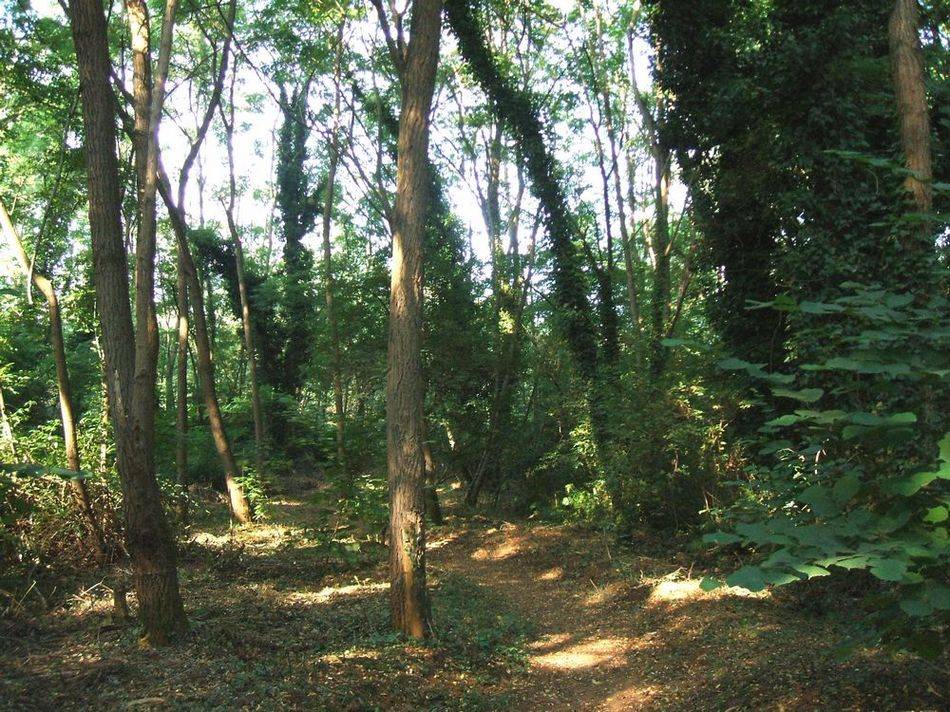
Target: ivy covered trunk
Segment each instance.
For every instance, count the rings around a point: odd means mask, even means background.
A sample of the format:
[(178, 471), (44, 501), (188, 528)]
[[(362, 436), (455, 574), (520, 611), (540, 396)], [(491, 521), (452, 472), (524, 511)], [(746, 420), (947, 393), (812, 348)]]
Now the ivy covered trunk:
[(424, 382), (421, 357), (423, 280), (423, 240), (428, 198), (429, 176), (427, 158), (429, 135), (429, 115), (434, 90), (441, 26), (441, 0), (416, 0), (412, 7), (411, 33), (402, 80), (402, 102), (398, 137), (397, 186), (394, 213), (386, 410), (390, 514), (390, 586), (391, 619), (394, 628), (411, 637), (426, 637), (430, 630), (430, 616), (426, 585), (425, 546)]

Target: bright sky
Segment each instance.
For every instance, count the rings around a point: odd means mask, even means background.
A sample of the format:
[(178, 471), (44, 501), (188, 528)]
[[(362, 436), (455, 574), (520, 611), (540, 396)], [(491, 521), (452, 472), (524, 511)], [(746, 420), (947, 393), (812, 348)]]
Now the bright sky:
[[(245, 187), (237, 207), (237, 222), (246, 228), (257, 227), (259, 236), (265, 231), (272, 212), (273, 136), (280, 119), (278, 108), (258, 75), (243, 63), (239, 71), (236, 97), (238, 126), (235, 138), (235, 157), (238, 182)], [(206, 182), (203, 213), (206, 220), (224, 223), (224, 214), (218, 198), (227, 185), (228, 173), (225, 149), (217, 134), (220, 121), (216, 119), (202, 149), (201, 172)], [(488, 259), (488, 242), (476, 197), (470, 188), (460, 182), (449, 189), (449, 196), (455, 213), (472, 232), (475, 254), (484, 261)], [(173, 183), (177, 183), (179, 164), (187, 152), (189, 144), (175, 122), (166, 118), (161, 124), (160, 135), (164, 163)], [(199, 120), (189, 108), (189, 101), (184, 91), (176, 91), (168, 97), (167, 108), (185, 126), (192, 130)], [(595, 165), (587, 165), (582, 172), (583, 198), (599, 210), (601, 203), (601, 178)], [(370, 14), (370, 20), (359, 23), (348, 32), (350, 41), (372, 44), (382, 42), (375, 24), (375, 14)], [(584, 133), (569, 135), (563, 130), (561, 140), (571, 142), (570, 153), (594, 154), (593, 132), (585, 123)], [(198, 179), (200, 170), (195, 166), (189, 185), (187, 204), (190, 222), (197, 226), (199, 219)], [(643, 88), (649, 88), (649, 47), (639, 39), (637, 46), (638, 78)], [(39, 15), (62, 17), (62, 11), (56, 0), (29, 0)], [(339, 173), (343, 191), (354, 199), (362, 189), (349, 172), (342, 169)], [(674, 212), (681, 209), (685, 195), (685, 188), (677, 182), (670, 193)], [(254, 95), (265, 96), (261, 112), (247, 111), (247, 99)], [(434, 130), (432, 142), (441, 146), (439, 135), (451, 129), (448, 121), (441, 121)], [(551, 0), (551, 4), (564, 13), (575, 5), (571, 0)], [(637, 181), (644, 186), (650, 182), (650, 165), (643, 165)], [(311, 249), (318, 250), (320, 237), (318, 228), (305, 240)], [(456, 107), (446, 97), (442, 97), (442, 111), (455, 111)], [(250, 248), (262, 246), (263, 237), (249, 237)], [(310, 140), (314, 150), (323, 138), (315, 131)], [(467, 105), (477, 105), (480, 99), (471, 94), (463, 101)], [(440, 137), (454, 143), (458, 135), (446, 134)], [(9, 265), (4, 265), (0, 254), (0, 268), (9, 274)], [(643, 218), (650, 209), (640, 209), (637, 218)], [(586, 107), (582, 106), (578, 114), (587, 117)], [(312, 108), (317, 109), (320, 99), (314, 98)], [(451, 42), (445, 42), (442, 49), (451, 48)], [(566, 157), (564, 151), (558, 153), (563, 161)], [(314, 166), (318, 175), (322, 167)]]

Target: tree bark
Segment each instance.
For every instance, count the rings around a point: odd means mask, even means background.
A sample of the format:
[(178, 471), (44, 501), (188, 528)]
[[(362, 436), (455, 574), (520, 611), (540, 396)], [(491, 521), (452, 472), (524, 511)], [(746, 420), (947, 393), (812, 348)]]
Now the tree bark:
[[(106, 22), (101, 0), (70, 0), (69, 11), (80, 79), (90, 224), (97, 306), (102, 326), (102, 344), (112, 422), (116, 438), (118, 467), (123, 493), (126, 546), (131, 559), (139, 613), (149, 643), (159, 646), (184, 633), (188, 626), (179, 591), (175, 542), (163, 511), (153, 458), (154, 424), (154, 377), (149, 378), (148, 359), (156, 354), (153, 347), (140, 355), (143, 368), (136, 368), (138, 342), (133, 334), (128, 273), (121, 221), (121, 194), (116, 150), (115, 119), (116, 109), (110, 83), (111, 68)], [(138, 303), (152, 300), (148, 256), (155, 251), (143, 245), (141, 260), (137, 259), (137, 312), (148, 312), (147, 304), (140, 309)], [(154, 325), (143, 319), (138, 328), (146, 336)]]
[(339, 157), (339, 139), (341, 100), (341, 67), (343, 47), (343, 32), (345, 23), (341, 22), (338, 29), (338, 54), (336, 62), (335, 77), (334, 119), (329, 150), (329, 162), (324, 206), (322, 220), (322, 237), (324, 280), (324, 293), (331, 340), (335, 417), (336, 425), (337, 464), (341, 471), (346, 473), (345, 424), (345, 416), (343, 398), (341, 348), (338, 324), (334, 304), (334, 287), (330, 233), (334, 200), (336, 174)]
[(426, 582), (425, 549), (424, 382), (421, 359), (423, 279), (423, 232), (427, 212), (428, 182), (427, 158), (429, 137), (429, 116), (434, 90), (441, 26), (442, 0), (414, 0), (412, 7), (411, 36), (405, 52), (405, 66), (402, 74), (402, 100), (399, 129), (392, 265), (387, 386), (387, 438), (390, 514), (390, 597), (392, 626), (404, 634), (418, 638), (429, 636), (431, 627)]
[(16, 442), (7, 413), (3, 393), (2, 383), (0, 383), (0, 433), (10, 449), (11, 457), (16, 458)]
[(435, 525), (441, 525), (444, 520), (438, 496), (437, 487), (437, 467), (428, 439), (423, 443), (423, 450), (425, 470), (425, 504), (426, 514), (430, 521)]
[[(900, 125), (901, 142), (907, 168), (913, 173), (905, 178), (905, 187), (912, 195), (917, 211), (928, 214), (932, 208), (932, 179), (931, 134), (922, 53), (919, 36), (918, 0), (896, 0), (888, 23), (891, 67)], [(927, 226), (925, 221), (922, 228), (926, 232)]]
[(205, 410), (215, 447), (224, 470), (225, 482), (232, 514), (241, 524), (252, 521), (252, 511), (248, 500), (237, 478), (240, 472), (232, 451), (217, 396), (211, 346), (206, 319), (202, 288), (197, 269), (190, 251), (187, 236), (187, 225), (181, 206), (176, 206), (172, 198), (170, 185), (165, 174), (161, 171), (160, 188), (168, 209), (171, 223), (176, 240), (194, 321), (194, 338), (196, 349), (196, 364)]
[[(177, 340), (176, 379), (177, 394), (176, 401), (176, 475), (178, 484), (183, 490), (186, 485), (188, 476), (188, 364), (189, 350), (188, 346), (189, 330), (188, 302), (186, 281), (180, 253), (176, 253), (176, 280)], [(179, 506), (179, 513), (184, 519), (187, 515), (187, 498), (182, 496)]]
[[(82, 469), (65, 350), (60, 308), (57, 295), (50, 280), (32, 268), (21, 239), (4, 205), (0, 201), (0, 225), (27, 279), (32, 277), (32, 281), (47, 301), (50, 321), (50, 338), (56, 369), (59, 404), (68, 469), (78, 472)], [(71, 479), (70, 486), (79, 510), (85, 521), (97, 563), (103, 565), (107, 559), (104, 535), (92, 503), (86, 483), (81, 479)]]
[(221, 110), (222, 121), (225, 125), (226, 144), (229, 168), (229, 198), (225, 208), (226, 216), (234, 247), (244, 342), (250, 380), (257, 466), (259, 475), (264, 471), (265, 428), (257, 372), (257, 362), (250, 311), (250, 302), (246, 279), (243, 246), (239, 231), (234, 218), (234, 205), (236, 197), (236, 188), (233, 143), (234, 121), (234, 80), (237, 68), (232, 76), (228, 116)]

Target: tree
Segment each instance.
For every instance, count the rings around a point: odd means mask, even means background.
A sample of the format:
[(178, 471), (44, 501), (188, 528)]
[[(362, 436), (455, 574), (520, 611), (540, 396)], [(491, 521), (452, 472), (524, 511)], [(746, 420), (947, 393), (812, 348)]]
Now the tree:
[[(47, 301), (50, 323), (50, 338), (56, 369), (59, 406), (68, 468), (78, 473), (82, 469), (81, 464), (74, 407), (67, 363), (59, 299), (51, 281), (34, 268), (26, 253), (21, 238), (4, 205), (0, 201), (0, 225), (27, 279), (31, 279)], [(76, 478), (69, 480), (79, 509), (84, 518), (98, 563), (104, 564), (107, 557), (104, 535), (90, 497), (87, 485), (83, 479)], [(5, 429), (9, 430), (9, 426), (3, 413)]]
[(423, 239), (428, 189), (427, 159), (429, 136), (429, 114), (434, 91), (441, 30), (442, 0), (413, 0), (409, 41), (405, 47), (398, 47), (401, 66), (402, 103), (400, 110), (396, 195), (393, 214), (393, 244), (386, 408), (390, 514), (390, 603), (393, 628), (413, 637), (426, 637), (430, 630), (430, 612), (426, 587), (425, 542), (424, 385), (421, 356), (423, 279)]
[[(901, 142), (906, 166), (911, 173), (905, 179), (905, 187), (912, 195), (917, 211), (926, 215), (932, 208), (932, 189), (931, 132), (923, 63), (919, 34), (918, 7), (917, 0), (895, 0), (888, 27), (892, 73), (899, 118)], [(924, 238), (928, 238), (928, 221), (923, 221), (921, 225)], [(920, 248), (919, 241), (915, 240), (915, 247)]]
[[(116, 109), (110, 82), (111, 70), (105, 13), (100, 0), (72, 0), (68, 5), (80, 78), (86, 159), (90, 230), (92, 238), (97, 306), (101, 324), (107, 388), (123, 494), (126, 546), (132, 562), (133, 582), (139, 606), (140, 618), (150, 644), (161, 645), (184, 633), (188, 626), (179, 591), (175, 543), (163, 510), (154, 464), (155, 358), (157, 354), (153, 296), (154, 244), (136, 244), (136, 326), (133, 332), (127, 264), (120, 212), (121, 199), (114, 124)], [(173, 1), (164, 21), (170, 32), (174, 7)], [(139, 18), (143, 28), (147, 27), (147, 14)], [(150, 118), (160, 116), (160, 112), (150, 112)]]

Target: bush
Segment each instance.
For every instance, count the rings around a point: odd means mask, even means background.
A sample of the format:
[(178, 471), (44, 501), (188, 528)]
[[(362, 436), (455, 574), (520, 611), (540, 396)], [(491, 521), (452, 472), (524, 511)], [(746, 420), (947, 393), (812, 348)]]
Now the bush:
[(730, 530), (707, 535), (707, 541), (724, 544), (741, 543), (757, 552), (757, 560), (728, 576), (725, 582), (752, 590), (836, 574), (867, 572), (882, 583), (865, 601), (872, 611), (870, 633), (879, 640), (935, 656), (945, 642), (950, 600), (947, 521), (950, 508), (950, 437), (943, 408), (948, 394), (946, 354), (950, 352), (950, 319), (945, 298), (937, 296), (925, 302), (877, 288), (849, 283), (847, 295), (825, 302), (793, 302), (785, 297), (763, 306), (796, 314), (804, 343), (815, 343), (820, 332), (825, 352), (813, 363), (799, 363), (790, 373), (767, 373), (760, 365), (729, 358), (721, 363), (724, 369), (743, 371), (764, 385), (763, 398), (773, 412), (756, 439), (760, 461), (748, 470), (743, 497), (727, 512)]

